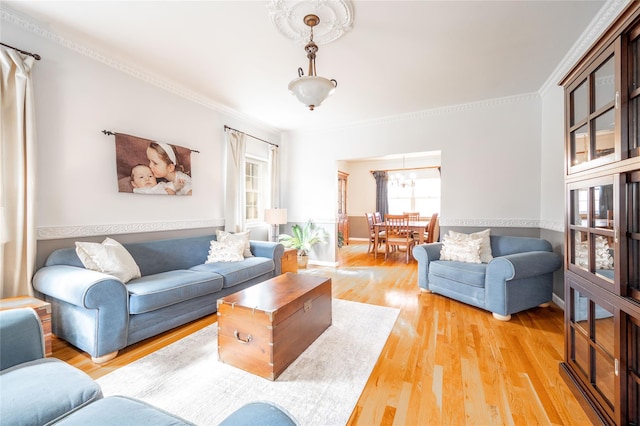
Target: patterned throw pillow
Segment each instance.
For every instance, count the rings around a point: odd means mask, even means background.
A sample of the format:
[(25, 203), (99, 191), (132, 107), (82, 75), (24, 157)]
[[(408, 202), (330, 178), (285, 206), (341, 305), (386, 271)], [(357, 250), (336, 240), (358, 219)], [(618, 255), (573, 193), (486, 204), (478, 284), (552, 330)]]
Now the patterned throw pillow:
[(480, 257), (481, 241), (480, 239), (462, 239), (454, 238), (449, 235), (445, 235), (443, 239), (443, 245), (440, 254), (440, 260), (446, 260), (473, 263), (481, 263)]
[(224, 262), (230, 262), (243, 261), (244, 259), (243, 252), (245, 248), (245, 245), (243, 241), (230, 239), (224, 242), (220, 242), (213, 239), (210, 243), (210, 248), (208, 257), (205, 263)]
[(110, 238), (106, 238), (102, 243), (80, 242), (76, 242), (76, 252), (84, 266), (87, 269), (112, 275), (124, 283), (126, 283), (135, 278), (139, 278), (141, 274), (139, 267), (129, 252), (118, 242)]
[(472, 239), (477, 239), (481, 241), (480, 255), (480, 259), (482, 263), (488, 263), (493, 259), (490, 241), (490, 233), (491, 229), (490, 228), (483, 231), (477, 232), (476, 233), (466, 234), (453, 231), (449, 231), (449, 235), (454, 238), (459, 240)]
[(244, 244), (243, 257), (253, 257), (250, 248), (250, 230), (242, 232), (236, 233), (231, 233), (224, 231), (220, 230), (216, 230), (216, 235), (217, 241), (221, 242), (225, 242), (231, 240), (242, 241)]

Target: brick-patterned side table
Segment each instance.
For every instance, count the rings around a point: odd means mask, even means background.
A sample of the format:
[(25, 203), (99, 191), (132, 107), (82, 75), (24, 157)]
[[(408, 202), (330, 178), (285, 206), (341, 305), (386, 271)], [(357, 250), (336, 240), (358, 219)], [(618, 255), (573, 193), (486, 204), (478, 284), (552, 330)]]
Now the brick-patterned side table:
[(4, 310), (20, 308), (33, 308), (39, 316), (42, 325), (45, 345), (45, 356), (52, 356), (52, 349), (51, 314), (51, 307), (50, 303), (28, 296), (21, 296), (19, 297), (0, 299), (0, 311)]

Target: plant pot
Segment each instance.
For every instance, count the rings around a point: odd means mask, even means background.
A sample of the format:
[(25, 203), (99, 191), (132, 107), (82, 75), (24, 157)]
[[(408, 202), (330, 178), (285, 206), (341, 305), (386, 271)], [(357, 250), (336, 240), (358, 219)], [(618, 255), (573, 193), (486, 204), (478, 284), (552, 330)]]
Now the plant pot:
[(297, 258), (298, 269), (305, 269), (307, 268), (308, 260), (308, 256), (304, 255), (298, 255)]

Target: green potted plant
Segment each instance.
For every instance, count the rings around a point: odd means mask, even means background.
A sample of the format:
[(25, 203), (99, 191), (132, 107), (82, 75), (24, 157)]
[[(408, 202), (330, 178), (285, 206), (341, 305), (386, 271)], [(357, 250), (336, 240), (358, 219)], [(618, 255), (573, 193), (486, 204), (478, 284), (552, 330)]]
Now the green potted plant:
[(292, 235), (282, 234), (279, 237), (281, 243), (288, 248), (293, 248), (297, 250), (298, 267), (302, 269), (306, 268), (308, 261), (308, 253), (314, 245), (322, 243), (323, 244), (327, 243), (328, 233), (322, 228), (318, 228), (309, 220), (303, 227), (295, 223), (292, 227)]

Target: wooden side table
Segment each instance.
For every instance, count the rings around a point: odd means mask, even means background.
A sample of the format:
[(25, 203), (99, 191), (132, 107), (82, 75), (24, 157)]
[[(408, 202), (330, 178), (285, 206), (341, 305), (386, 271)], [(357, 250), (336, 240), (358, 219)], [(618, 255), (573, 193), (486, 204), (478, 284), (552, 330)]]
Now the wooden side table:
[(45, 345), (45, 356), (52, 356), (52, 343), (51, 320), (51, 307), (50, 303), (28, 296), (21, 296), (19, 297), (0, 299), (0, 311), (19, 308), (33, 308), (39, 317), (42, 325)]
[(281, 260), (281, 268), (282, 274), (289, 272), (296, 273), (298, 272), (297, 259), (297, 250), (292, 248), (287, 248), (289, 249), (285, 249), (283, 256)]

